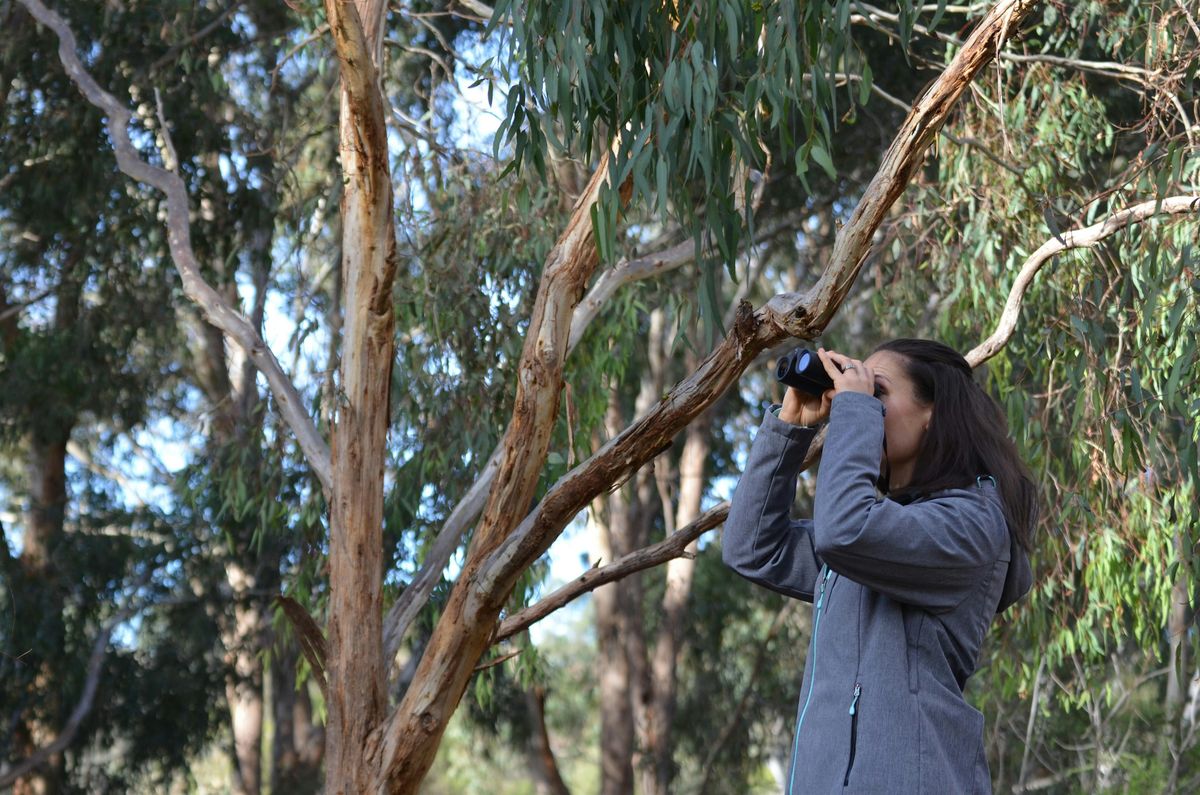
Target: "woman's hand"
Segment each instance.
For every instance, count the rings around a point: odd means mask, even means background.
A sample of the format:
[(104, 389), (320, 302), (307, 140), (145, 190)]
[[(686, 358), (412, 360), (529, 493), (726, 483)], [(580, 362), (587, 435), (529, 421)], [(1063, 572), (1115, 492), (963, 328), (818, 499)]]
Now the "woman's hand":
[(817, 353), (834, 384), (833, 389), (826, 390), (819, 398), (793, 388), (788, 388), (779, 415), (781, 420), (800, 425), (814, 425), (827, 419), (830, 413), (832, 398), (840, 392), (859, 392), (870, 395), (875, 394), (875, 375), (873, 369), (859, 360), (818, 347)]
[(859, 360), (831, 351), (827, 351), (819, 347), (817, 351), (826, 371), (834, 382), (834, 393), (851, 392), (859, 392), (869, 395), (875, 395), (875, 374), (873, 369)]
[(789, 386), (786, 392), (783, 405), (778, 415), (780, 419), (790, 423), (808, 426), (816, 425), (828, 418), (834, 389), (826, 390), (822, 396), (816, 397)]

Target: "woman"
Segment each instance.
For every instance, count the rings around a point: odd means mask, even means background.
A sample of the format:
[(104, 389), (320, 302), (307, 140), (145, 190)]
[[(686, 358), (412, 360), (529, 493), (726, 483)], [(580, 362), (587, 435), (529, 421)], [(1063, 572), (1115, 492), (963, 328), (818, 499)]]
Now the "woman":
[[(1038, 511), (1034, 485), (1007, 434), (1006, 421), (994, 401), (973, 381), (971, 368), (959, 353), (935, 341), (902, 339), (883, 344), (865, 362), (819, 348), (818, 353), (835, 386), (818, 399), (789, 388), (782, 409), (765, 415), (733, 499), (724, 532), (723, 559), (742, 576), (781, 593), (814, 603), (813, 638), (805, 667), (786, 786), (786, 793), (991, 793), (991, 784), (983, 742), (983, 716), (965, 701), (962, 690), (977, 665), (981, 644), (992, 618), (1028, 592), (1032, 579), (1026, 551)], [(812, 520), (790, 521), (797, 475), (819, 424), (829, 419)]]

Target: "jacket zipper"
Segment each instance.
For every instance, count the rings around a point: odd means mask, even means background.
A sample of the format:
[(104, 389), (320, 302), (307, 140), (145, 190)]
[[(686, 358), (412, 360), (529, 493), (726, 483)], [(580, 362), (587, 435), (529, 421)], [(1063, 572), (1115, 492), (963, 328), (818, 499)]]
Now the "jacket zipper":
[(814, 624), (811, 648), (812, 661), (811, 674), (809, 681), (809, 690), (797, 721), (793, 743), (791, 769), (787, 791), (787, 795), (792, 794), (800, 732), (812, 695), (812, 691), (815, 683), (817, 659), (816, 652), (816, 645), (826, 588), (826, 586), (833, 571), (822, 565), (823, 573), (818, 598), (816, 602)]
[(858, 715), (857, 706), (861, 693), (861, 684), (856, 682), (854, 688), (852, 701), (849, 708), (849, 714), (851, 717), (851, 728), (849, 758), (844, 778), (843, 787), (849, 786), (849, 779), (854, 762), (856, 752), (857, 730)]

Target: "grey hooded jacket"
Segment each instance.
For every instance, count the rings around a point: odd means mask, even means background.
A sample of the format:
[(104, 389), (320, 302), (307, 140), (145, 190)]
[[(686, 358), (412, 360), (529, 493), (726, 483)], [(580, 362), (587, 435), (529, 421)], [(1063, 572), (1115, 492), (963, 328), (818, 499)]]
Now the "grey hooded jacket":
[(983, 715), (964, 700), (963, 687), (976, 666), (981, 644), (992, 619), (1027, 592), (1032, 581), (1028, 558), (1009, 533), (993, 480), (984, 476), (967, 488), (942, 491), (907, 504), (879, 498), (875, 485), (882, 455), (883, 406), (873, 395), (840, 392), (834, 399), (817, 482), (813, 521), (789, 519), (798, 472), (816, 430), (788, 423), (767, 412), (731, 504), (722, 542), (724, 562), (747, 579), (792, 597), (814, 602), (813, 635), (804, 673), (785, 792), (789, 793), (991, 793), (990, 777), (983, 745)]

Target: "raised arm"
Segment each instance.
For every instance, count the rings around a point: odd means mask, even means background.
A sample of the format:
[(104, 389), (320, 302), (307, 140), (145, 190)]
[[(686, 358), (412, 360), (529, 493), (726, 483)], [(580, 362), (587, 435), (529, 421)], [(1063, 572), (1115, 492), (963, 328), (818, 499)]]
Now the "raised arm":
[(724, 562), (748, 580), (789, 596), (811, 602), (815, 583), (821, 564), (814, 551), (811, 520), (791, 521), (789, 514), (795, 495), (797, 475), (817, 429), (791, 424), (780, 419), (772, 411), (768, 411), (759, 427), (743, 474), (735, 491), (723, 532), (722, 553)]

